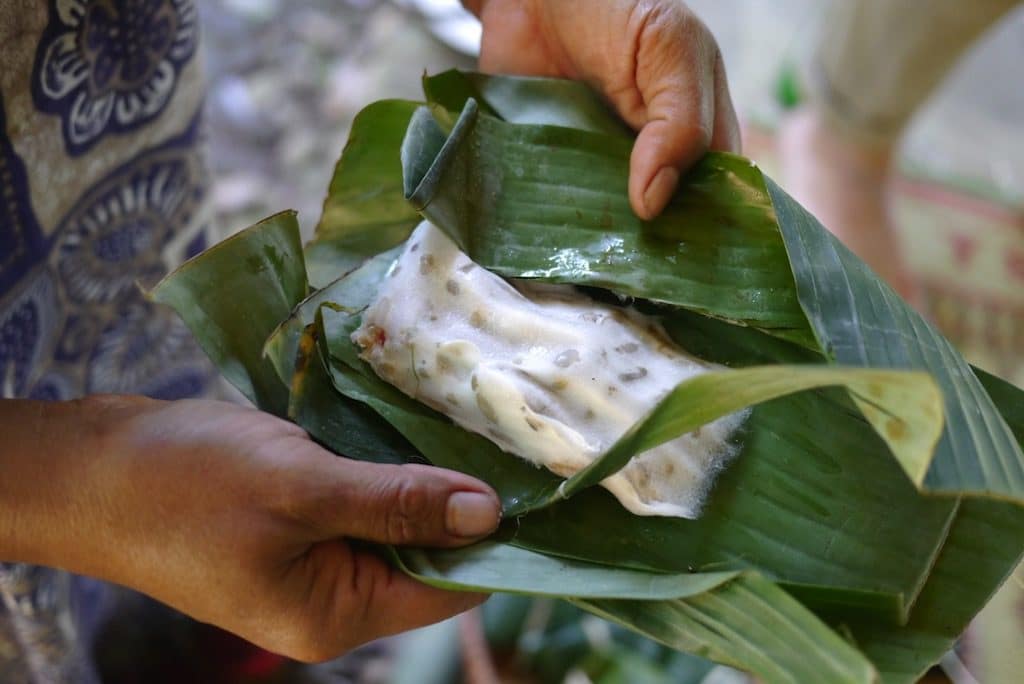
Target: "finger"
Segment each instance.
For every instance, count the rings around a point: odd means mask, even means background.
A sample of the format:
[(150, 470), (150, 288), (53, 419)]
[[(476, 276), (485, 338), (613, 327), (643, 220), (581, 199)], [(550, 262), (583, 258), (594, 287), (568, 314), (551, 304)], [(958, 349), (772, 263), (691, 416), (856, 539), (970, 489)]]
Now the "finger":
[[(376, 639), (432, 624), (466, 611), (484, 602), (488, 596), (480, 593), (448, 591), (424, 584), (410, 577), (376, 557), (369, 557), (364, 568), (372, 579), (366, 598), (368, 602), (366, 631)], [(374, 560), (378, 566), (373, 567)]]
[(309, 470), (304, 477), (306, 484), (299, 488), (305, 499), (294, 506), (300, 517), (313, 523), (321, 539), (342, 536), (390, 544), (448, 547), (462, 545), (491, 534), (500, 522), (500, 502), (493, 490), (485, 484), (469, 476), (445, 469), (422, 465), (382, 465), (350, 460), (327, 455), (327, 461)]
[(478, 63), (480, 70), (485, 73), (559, 77), (566, 75), (549, 52), (545, 42), (537, 40), (537, 19), (522, 2), (489, 2), (476, 13), (480, 17), (483, 27), (480, 53)]
[(697, 22), (686, 27), (687, 36), (680, 37), (678, 26), (673, 31), (646, 29), (641, 35), (641, 44), (637, 54), (637, 87), (646, 106), (645, 120), (634, 146), (630, 163), (629, 195), (633, 209), (642, 219), (652, 219), (665, 207), (674, 192), (680, 175), (706, 152), (711, 142), (715, 117), (714, 77), (717, 48), (705, 29)]
[(485, 594), (447, 591), (426, 585), (409, 577), (372, 552), (354, 549), (345, 542), (324, 542), (314, 547), (291, 567), (292, 572), (284, 582), (295, 590), (288, 596), (282, 633), (268, 641), (268, 646), (298, 660), (313, 662), (329, 660), (372, 640), (435, 623), (475, 607), (487, 599)]
[(714, 78), (714, 128), (710, 144), (710, 149), (741, 154), (742, 143), (739, 123), (729, 90), (727, 78), (723, 59), (719, 53), (715, 63)]

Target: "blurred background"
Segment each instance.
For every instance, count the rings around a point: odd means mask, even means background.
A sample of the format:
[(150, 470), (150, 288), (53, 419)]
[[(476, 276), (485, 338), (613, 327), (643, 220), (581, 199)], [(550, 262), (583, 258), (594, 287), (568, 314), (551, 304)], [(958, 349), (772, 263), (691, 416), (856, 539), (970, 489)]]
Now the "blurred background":
[[(207, 124), (214, 180), (216, 224), (226, 234), (285, 207), (296, 208), (307, 239), (316, 223), (328, 180), (355, 113), (372, 100), (388, 97), (419, 98), (421, 73), (454, 67), (473, 68), (480, 27), (452, 0), (208, 0), (199, 4), (203, 22), (209, 92)], [(920, 306), (975, 364), (1024, 386), (1024, 74), (1024, 9), (1018, 7), (978, 40), (914, 117), (899, 142), (891, 191), (891, 215), (911, 273), (920, 286)], [(690, 4), (719, 40), (745, 136), (745, 151), (784, 187), (789, 187), (776, 133), (788, 110), (802, 99), (802, 67), (812, 58), (831, 3), (818, 0), (690, 0)], [(1019, 570), (962, 645), (977, 681), (1012, 681), (1024, 668), (1024, 594)], [(434, 661), (459, 669), (458, 654), (444, 645), (459, 642), (455, 626), (448, 625), (411, 641)], [(722, 669), (695, 674), (691, 681), (730, 681)], [(957, 681), (974, 682), (953, 657), (946, 668)], [(576, 628), (573, 637), (591, 644), (592, 637)], [(382, 666), (375, 679), (390, 677), (391, 668)], [(415, 667), (412, 682), (426, 681)]]

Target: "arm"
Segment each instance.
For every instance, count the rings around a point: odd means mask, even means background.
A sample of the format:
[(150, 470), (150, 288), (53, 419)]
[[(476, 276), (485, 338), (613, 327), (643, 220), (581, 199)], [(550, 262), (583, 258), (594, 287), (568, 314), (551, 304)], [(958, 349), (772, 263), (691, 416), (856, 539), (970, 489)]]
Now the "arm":
[(76, 482), (81, 481), (89, 466), (87, 460), (92, 450), (84, 444), (93, 441), (96, 426), (83, 409), (83, 402), (48, 402), (21, 400), (0, 400), (0, 432), (3, 436), (0, 454), (3, 476), (0, 480), (0, 560), (54, 565), (51, 550), (70, 538), (74, 539), (82, 521), (81, 516), (65, 514), (78, 508)]
[(739, 152), (740, 144), (738, 125), (728, 89), (724, 66), (716, 41), (700, 20), (679, 0), (464, 0), (464, 5), (481, 19), (484, 29), (479, 67), (485, 71), (583, 79), (604, 95), (621, 117), (639, 132), (632, 156), (629, 186), (631, 205), (639, 217), (649, 220), (661, 212), (675, 190), (680, 175), (709, 149)]
[(454, 546), (469, 543), (491, 532), (498, 523), (498, 499), (486, 485), (461, 474), (423, 466), (383, 466), (339, 458), (318, 447), (297, 426), (253, 409), (212, 401), (159, 402), (138, 397), (93, 397), (73, 402), (0, 401), (0, 467), (0, 559), (55, 566), (130, 586), (204, 621), (214, 623), (271, 650), (302, 660), (324, 660), (374, 638), (438, 621), (477, 604), (481, 596), (440, 591), (411, 580), (372, 553), (349, 544), (348, 538), (400, 545)]

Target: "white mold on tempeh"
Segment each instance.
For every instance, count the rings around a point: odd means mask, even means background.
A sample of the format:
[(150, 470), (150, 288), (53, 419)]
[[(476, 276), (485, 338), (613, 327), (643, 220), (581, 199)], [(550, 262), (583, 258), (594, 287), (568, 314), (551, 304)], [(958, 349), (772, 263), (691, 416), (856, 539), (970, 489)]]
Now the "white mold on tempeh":
[[(473, 264), (444, 233), (425, 222), (416, 229), (352, 338), (377, 374), (400, 390), (445, 414), (462, 427), (487, 437), (504, 450), (564, 476), (570, 476), (597, 458), (674, 387), (686, 379), (717, 367), (692, 357), (673, 344), (654, 319), (625, 308), (596, 303), (570, 286), (539, 285), (524, 281), (509, 282)], [(635, 514), (696, 517), (713, 478), (737, 450), (731, 439), (747, 413), (741, 412), (723, 418), (636, 457), (618, 473), (601, 483)]]

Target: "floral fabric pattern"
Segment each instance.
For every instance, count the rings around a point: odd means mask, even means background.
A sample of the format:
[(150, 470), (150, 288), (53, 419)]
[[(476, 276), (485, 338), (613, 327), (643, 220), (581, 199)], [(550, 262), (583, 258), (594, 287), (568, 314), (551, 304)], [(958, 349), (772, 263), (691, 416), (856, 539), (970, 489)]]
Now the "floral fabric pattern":
[(60, 116), (67, 154), (75, 156), (85, 153), (107, 134), (129, 132), (153, 120), (164, 108), (174, 92), (180, 71), (196, 52), (198, 33), (196, 10), (192, 0), (108, 0), (101, 2), (86, 0), (51, 0), (50, 21), (38, 45), (32, 82), (33, 99), (38, 110)]
[[(201, 133), (199, 71), (187, 68), (197, 51), (197, 18), (193, 0), (49, 0), (48, 15), (24, 14), (24, 3), (0, 0), (0, 18), (29, 40), (1, 44), (0, 85), (0, 398), (69, 399), (92, 393), (136, 393), (169, 400), (208, 393), (214, 376), (212, 367), (174, 312), (147, 300), (137, 285), (149, 286), (184, 259), (205, 247), (207, 180)], [(97, 681), (88, 645), (107, 593), (105, 585), (53, 569), (0, 563), (0, 681), (4, 684), (90, 684)], [(53, 135), (55, 117), (59, 117), (62, 135)], [(117, 145), (96, 145), (117, 135)], [(73, 188), (61, 182), (73, 177)]]
[[(181, 238), (180, 229), (195, 222), (204, 197), (206, 174), (199, 148), (198, 115), (181, 135), (145, 151), (98, 180), (70, 209), (47, 241), (21, 231), (14, 235), (22, 242), (39, 243), (42, 248), (33, 255), (36, 263), (22, 265), (26, 272), (13, 298), (0, 291), (0, 396), (63, 400), (90, 393), (131, 392), (166, 399), (191, 397), (205, 388), (213, 371), (174, 312), (145, 300), (137, 285), (151, 286), (175, 263), (204, 247), (203, 230), (168, 259), (171, 242)], [(13, 168), (20, 160), (12, 156), (3, 162)]]

